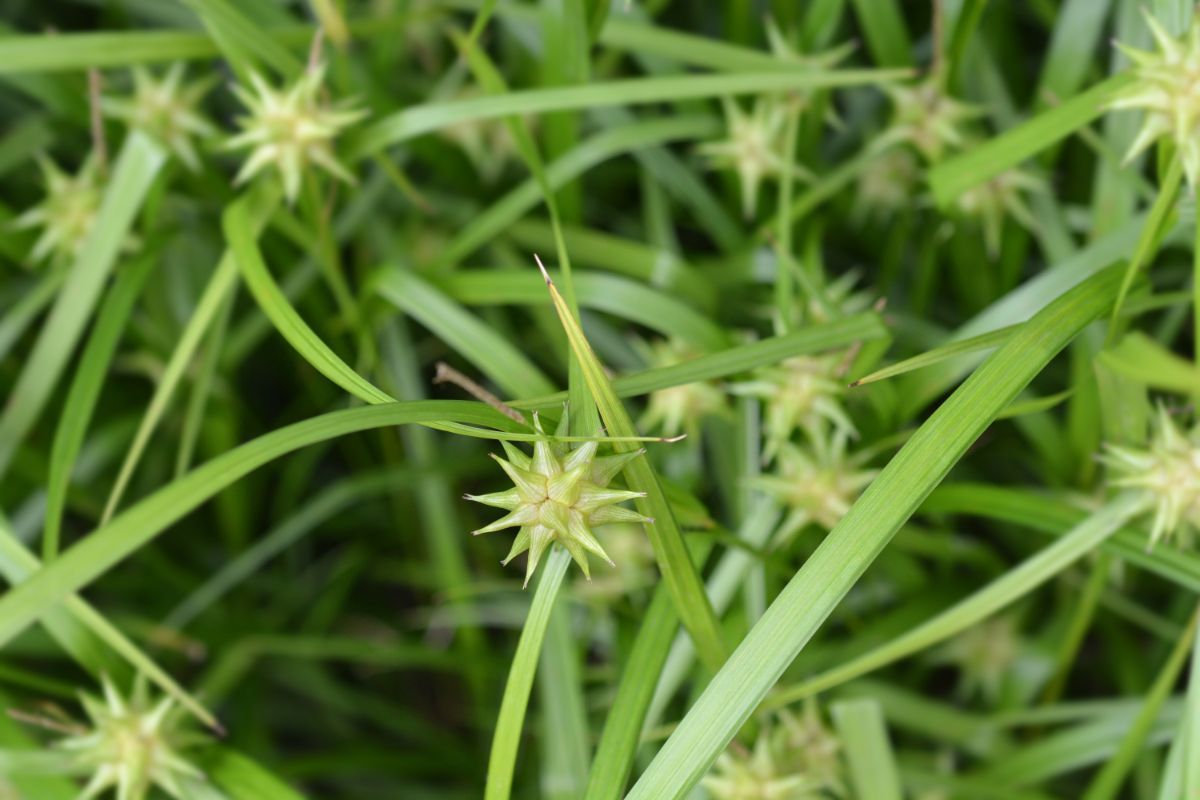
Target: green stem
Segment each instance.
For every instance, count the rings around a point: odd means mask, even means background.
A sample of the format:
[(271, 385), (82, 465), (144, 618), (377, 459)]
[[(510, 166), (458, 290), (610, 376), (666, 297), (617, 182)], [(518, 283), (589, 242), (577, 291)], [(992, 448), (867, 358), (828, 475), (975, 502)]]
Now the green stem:
[(510, 669), (492, 743), (488, 767), (485, 800), (507, 800), (511, 795), (512, 782), (523, 724), (540, 653), (556, 598), (571, 560), (569, 553), (562, 547), (554, 545), (539, 580)]
[(1200, 364), (1200, 202), (1196, 202), (1196, 223), (1194, 236), (1193, 259), (1193, 284), (1192, 288), (1193, 296), (1193, 356), (1197, 363)]
[(792, 251), (792, 223), (789, 211), (793, 197), (796, 144), (798, 131), (799, 109), (794, 107), (788, 110), (784, 139), (786, 149), (780, 178), (777, 239), (777, 249), (782, 257), (778, 258), (775, 283), (775, 299), (777, 311), (777, 333), (785, 333), (793, 327), (794, 305), (792, 282), (792, 271), (789, 263)]
[(1077, 603), (1066, 633), (1063, 638), (1055, 659), (1056, 669), (1042, 696), (1042, 704), (1047, 705), (1055, 703), (1061, 695), (1068, 677), (1086, 633), (1092, 622), (1103, 589), (1108, 577), (1111, 559), (1107, 553), (1102, 551), (1098, 553), (1087, 581)]
[(1174, 203), (1181, 181), (1183, 169), (1180, 157), (1177, 152), (1173, 157), (1156, 199), (1146, 220), (1132, 257), (1126, 269), (1110, 318), (1108, 344), (1113, 344), (1119, 332), (1118, 324), (1124, 301), (1132, 285), (1134, 279), (1144, 264), (1152, 259), (1157, 250), (1166, 218)]
[(1130, 770), (1143, 750), (1148, 736), (1187, 659), (1200, 617), (1200, 608), (1193, 615), (1183, 636), (1179, 639), (1147, 695), (1139, 713), (1123, 738), (1115, 755), (1106, 762), (1083, 796), (1084, 800), (1109, 800), (1116, 797)]

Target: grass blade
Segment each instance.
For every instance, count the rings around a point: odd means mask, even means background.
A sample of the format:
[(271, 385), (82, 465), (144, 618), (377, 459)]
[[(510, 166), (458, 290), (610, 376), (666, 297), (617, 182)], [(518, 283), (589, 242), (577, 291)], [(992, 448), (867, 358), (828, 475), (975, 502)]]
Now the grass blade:
[(96, 219), (78, 257), (72, 265), (62, 288), (0, 416), (0, 477), (5, 473), (19, 445), (40, 415), (88, 320), (99, 295), (145, 197), (165, 160), (165, 152), (147, 137), (134, 131), (127, 139), (115, 164)]
[(1097, 547), (1144, 507), (1141, 496), (1127, 493), (1093, 514), (1051, 545), (973, 594), (929, 620), (881, 646), (790, 689), (782, 690), (767, 700), (767, 707), (779, 707), (815, 695), (898, 660), (922, 651), (978, 623), (1024, 596)]
[(1106, 104), (1131, 81), (1131, 75), (1122, 73), (1104, 81), (987, 142), (935, 165), (928, 173), (928, 180), (938, 205), (948, 208), (963, 192), (988, 180), (1048, 148), (1101, 115)]
[(80, 366), (72, 382), (53, 440), (47, 484), (47, 506), (43, 531), (43, 560), (49, 562), (55, 558), (59, 549), (62, 521), (70, 479), (108, 369), (130, 313), (157, 258), (156, 252), (153, 257), (143, 257), (126, 266), (105, 299), (88, 342), (80, 358)]
[(554, 545), (542, 572), (511, 665), (489, 756), (485, 800), (506, 800), (510, 797), (512, 780), (524, 719), (542, 645), (558, 593), (572, 558), (564, 548)]
[[(877, 314), (864, 313), (821, 324), (814, 325), (786, 334), (700, 356), (675, 365), (652, 368), (614, 378), (610, 384), (618, 397), (636, 397), (658, 390), (695, 382), (725, 378), (763, 366), (776, 363), (791, 356), (837, 350), (859, 342), (879, 341), (889, 334)], [(517, 408), (547, 408), (561, 405), (565, 397), (565, 392), (543, 397), (514, 400), (508, 403)]]
[[(644, 458), (637, 458), (626, 469), (626, 479), (633, 490), (646, 492), (646, 497), (637, 502), (639, 512), (655, 521), (646, 526), (663, 579), (670, 588), (680, 618), (691, 635), (702, 660), (711, 669), (716, 669), (724, 660), (726, 649), (720, 637), (715, 615), (685, 546), (671, 507), (653, 470)], [(636, 436), (636, 431), (576, 320), (543, 267), (543, 275), (562, 324), (610, 435), (621, 437)], [(629, 445), (614, 444), (618, 452), (631, 449)]]
[[(61, 605), (51, 608), (43, 617), (44, 626), (66, 651), (94, 675), (114, 674), (116, 665), (108, 653), (116, 653), (209, 727), (221, 730), (212, 714), (92, 606), (76, 595), (70, 595)], [(11, 585), (18, 585), (38, 572), (42, 565), (16, 538), (7, 520), (0, 514), (0, 571)]]
[(66, 596), (80, 590), (163, 532), (166, 528), (218, 492), (255, 469), (301, 447), (362, 430), (406, 424), (458, 423), (512, 432), (518, 428), (513, 421), (483, 404), (461, 401), (416, 401), (408, 403), (392, 403), (329, 413), (273, 431), (212, 459), (121, 513), (30, 578), (0, 598), (0, 647), (9, 642)]
[(514, 345), (498, 335), (481, 320), (470, 313), (414, 273), (396, 268), (385, 268), (376, 275), (373, 285), (379, 295), (432, 331), (506, 393), (515, 393), (525, 391), (552, 392), (555, 384)]
[(414, 106), (397, 112), (380, 120), (362, 132), (347, 148), (352, 157), (363, 158), (405, 141), (457, 123), (508, 116), (641, 104), (802, 89), (818, 89), (873, 84), (900, 79), (909, 74), (904, 70), (812, 70), (792, 73), (779, 72), (652, 77), (593, 83), (583, 86), (515, 91), (503, 96), (488, 96)]
[(881, 472), (775, 600), (706, 689), (633, 788), (629, 800), (682, 797), (695, 784), (751, 714), (819, 626), (895, 533), (985, 428), (1062, 348), (1087, 324), (1108, 308), (1116, 290), (1117, 272), (1109, 269), (1081, 284), (1049, 304), (999, 349), (928, 419)]
[(1200, 617), (1200, 608), (1192, 616), (1184, 635), (1180, 637), (1147, 695), (1133, 723), (1122, 738), (1114, 757), (1106, 761), (1083, 796), (1083, 800), (1110, 800), (1116, 797), (1135, 760), (1141, 755), (1153, 725), (1164, 703), (1170, 694), (1187, 659)]
[(879, 702), (864, 698), (833, 703), (830, 710), (847, 758), (851, 781), (856, 796), (876, 800), (902, 800), (903, 789)]
[(371, 404), (391, 403), (395, 400), (361, 376), (332, 351), (298, 314), (269, 273), (257, 244), (257, 232), (250, 197), (243, 197), (228, 208), (223, 218), (223, 228), (232, 254), (248, 287), (262, 310), (288, 342), (312, 365), (333, 382), (361, 400)]

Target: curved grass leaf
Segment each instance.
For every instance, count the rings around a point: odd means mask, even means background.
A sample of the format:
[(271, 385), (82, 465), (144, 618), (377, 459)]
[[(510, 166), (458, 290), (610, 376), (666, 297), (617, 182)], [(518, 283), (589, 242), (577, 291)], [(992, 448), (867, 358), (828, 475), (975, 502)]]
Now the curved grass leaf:
[[(561, 156), (545, 168), (545, 187), (554, 192), (598, 164), (622, 154), (673, 141), (704, 138), (719, 132), (719, 123), (712, 117), (674, 117), (639, 121), (601, 131)], [(497, 236), (535, 207), (546, 196), (541, 183), (535, 176), (518, 185), (469, 222), (447, 246), (438, 262), (443, 265), (455, 264)]]
[(70, 593), (77, 592), (152, 540), (174, 522), (229, 485), (255, 469), (301, 447), (354, 432), (404, 424), (459, 423), (505, 431), (518, 431), (515, 422), (483, 404), (463, 401), (416, 401), (408, 403), (389, 403), (329, 413), (270, 432), (213, 459), (122, 512), (29, 579), (0, 598), (0, 647), (7, 643)]
[[(120, 674), (121, 664), (111, 657), (114, 653), (122, 658), (205, 724), (213, 728), (220, 728), (211, 713), (185, 690), (166, 672), (93, 607), (77, 595), (70, 595), (62, 603), (51, 608), (41, 619), (50, 634), (77, 662), (95, 676)], [(0, 514), (0, 572), (12, 586), (27, 580), (44, 566), (17, 539), (6, 519)]]
[[(667, 336), (680, 338), (704, 353), (724, 349), (729, 341), (720, 326), (670, 295), (618, 276), (589, 272), (581, 272), (572, 276), (580, 306), (601, 311), (643, 325)], [(523, 272), (473, 270), (453, 272), (436, 282), (451, 297), (468, 305), (549, 304), (544, 285), (537, 275)]]
[(593, 83), (581, 86), (514, 91), (502, 96), (485, 96), (413, 106), (387, 116), (362, 131), (347, 148), (349, 157), (363, 158), (407, 140), (457, 123), (508, 116), (620, 106), (791, 90), (831, 88), (881, 83), (901, 79), (909, 73), (905, 70), (813, 70), (802, 72), (773, 72), (718, 75), (695, 75), (637, 78)]
[(116, 509), (148, 443), (159, 423), (186, 370), (191, 363), (204, 335), (235, 288), (238, 277), (238, 266), (232, 255), (226, 254), (214, 270), (165, 366), (130, 446), (116, 476), (101, 516), (101, 524), (109, 520)]
[(1105, 104), (1132, 81), (1132, 74), (1120, 73), (984, 143), (935, 165), (928, 173), (929, 185), (939, 205), (946, 208), (965, 191), (986, 181), (1050, 147), (1076, 130), (1088, 124), (1102, 113)]
[(1110, 306), (1120, 276), (1111, 269), (1094, 276), (1050, 303), (998, 350), (918, 429), (845, 515), (779, 595), (710, 684), (635, 785), (629, 800), (645, 800), (682, 797), (692, 788), (756, 708), (801, 649), (892, 537), (992, 420), (1080, 330)]
[[(1086, 513), (1068, 502), (1027, 490), (967, 483), (955, 483), (941, 486), (933, 492), (923, 505), (922, 510), (927, 513), (971, 514), (1018, 524), (1040, 532), (1060, 536), (1086, 518)], [(1154, 573), (1192, 592), (1200, 593), (1200, 556), (1185, 550), (1150, 547), (1149, 538), (1143, 531), (1125, 528), (1104, 542), (1103, 549), (1123, 561)]]
[[(625, 477), (632, 490), (645, 492), (646, 496), (636, 502), (639, 512), (653, 520), (646, 527), (663, 580), (671, 590), (678, 615), (692, 637), (702, 661), (714, 671), (725, 660), (726, 648), (720, 636), (715, 616), (695, 567), (688, 554), (673, 512), (653, 469), (644, 458), (636, 458), (626, 468)], [(576, 319), (544, 269), (543, 275), (563, 327), (609, 433), (617, 437), (636, 436), (636, 431), (628, 414), (618, 398)], [(631, 445), (616, 443), (613, 448), (619, 452), (632, 450)]]
[[(636, 397), (658, 390), (695, 382), (724, 378), (774, 363), (793, 356), (839, 349), (861, 342), (882, 340), (889, 334), (877, 314), (863, 313), (833, 321), (810, 326), (782, 335), (700, 356), (674, 365), (652, 368), (614, 378), (610, 384), (618, 397)], [(512, 400), (508, 404), (521, 409), (548, 408), (560, 405), (565, 398), (565, 392), (543, 397)]]
[(524, 391), (552, 392), (555, 384), (514, 345), (503, 338), (482, 321), (414, 273), (396, 268), (384, 268), (377, 273), (372, 285), (379, 295), (421, 323), (467, 360), (504, 392), (513, 393)]
[(952, 607), (881, 646), (790, 689), (785, 689), (770, 697), (764, 705), (775, 708), (815, 695), (898, 660), (922, 651), (978, 623), (1024, 596), (1097, 547), (1145, 506), (1139, 493), (1123, 495), (1089, 517), (1051, 545)]
[(1137, 716), (1121, 740), (1114, 757), (1106, 760), (1083, 796), (1083, 800), (1111, 800), (1117, 796), (1122, 784), (1136, 761), (1142, 754), (1153, 726), (1165, 702), (1171, 693), (1187, 660), (1200, 616), (1200, 608), (1192, 616), (1184, 634), (1179, 638), (1146, 696)]
[(212, 746), (205, 749), (201, 764), (207, 778), (226, 793), (231, 800), (304, 800), (304, 796), (298, 793), (277, 777), (251, 759), (233, 749), (220, 746)]
[(936, 347), (917, 355), (880, 369), (852, 382), (850, 386), (859, 386), (903, 374), (935, 364), (960, 355), (999, 347), (1020, 325), (1012, 325), (972, 337), (958, 340)]
[(68, 487), (76, 460), (83, 443), (106, 374), (132, 308), (157, 258), (156, 252), (153, 257), (143, 256), (122, 270), (102, 305), (95, 325), (80, 359), (54, 436), (46, 485), (47, 503), (43, 533), (43, 560), (49, 562), (57, 555)]
[(849, 769), (851, 783), (857, 796), (874, 800), (902, 800), (903, 790), (880, 704), (875, 700), (861, 698), (833, 703), (830, 711), (844, 749)]
[(374, 404), (391, 403), (395, 400), (361, 376), (333, 352), (302, 319), (288, 300), (270, 274), (259, 250), (250, 197), (243, 197), (229, 207), (223, 217), (223, 227), (229, 247), (247, 285), (262, 310), (288, 342), (311, 364), (334, 383), (365, 402)]

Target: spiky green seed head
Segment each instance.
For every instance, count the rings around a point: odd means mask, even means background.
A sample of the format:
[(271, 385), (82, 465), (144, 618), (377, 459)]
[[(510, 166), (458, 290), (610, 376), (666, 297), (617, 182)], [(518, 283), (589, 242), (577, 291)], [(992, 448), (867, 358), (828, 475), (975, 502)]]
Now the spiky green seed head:
[(1015, 615), (1004, 615), (988, 619), (973, 626), (949, 641), (933, 655), (936, 662), (953, 664), (959, 671), (958, 691), (961, 697), (969, 698), (979, 694), (992, 703), (999, 701), (1006, 677), (1012, 673), (1021, 654), (1021, 642), (1019, 620)]
[(1176, 538), (1181, 544), (1190, 545), (1200, 529), (1200, 425), (1186, 432), (1177, 424), (1165, 407), (1160, 405), (1154, 420), (1154, 427), (1148, 449), (1109, 445), (1101, 458), (1112, 472), (1112, 485), (1143, 491), (1147, 507), (1154, 510), (1150, 539), (1151, 548), (1163, 538)]
[(110, 789), (115, 790), (116, 800), (145, 800), (154, 786), (176, 800), (185, 800), (187, 784), (204, 780), (203, 773), (179, 754), (189, 743), (177, 730), (178, 715), (174, 714), (173, 701), (168, 697), (152, 703), (144, 681), (139, 679), (130, 697), (125, 698), (108, 678), (102, 678), (103, 699), (81, 693), (81, 702), (90, 722), (85, 732), (60, 739), (55, 745), (71, 754), (77, 768), (91, 771), (91, 777), (77, 800), (89, 800), (103, 796)]
[(214, 137), (218, 131), (199, 110), (199, 105), (213, 84), (211, 80), (202, 80), (190, 83), (184, 83), (185, 66), (177, 62), (170, 67), (159, 81), (141, 66), (133, 67), (134, 91), (132, 98), (105, 97), (102, 101), (102, 108), (108, 115), (126, 122), (129, 126), (143, 131), (160, 142), (190, 170), (196, 171), (201, 167), (195, 139)]
[(311, 168), (321, 168), (336, 178), (354, 184), (354, 175), (336, 158), (334, 144), (340, 133), (366, 116), (365, 110), (326, 105), (321, 97), (325, 67), (321, 65), (309, 69), (291, 86), (281, 90), (274, 89), (259, 73), (250, 73), (250, 80), (253, 92), (240, 85), (233, 85), (233, 91), (250, 113), (237, 120), (243, 131), (226, 142), (226, 149), (251, 149), (250, 154), (234, 180), (236, 184), (242, 184), (272, 165), (281, 177), (286, 198), (292, 203), (298, 196), (305, 172)]
[[(457, 145), (476, 172), (486, 184), (494, 184), (501, 176), (506, 166), (518, 156), (518, 149), (510, 128), (505, 120), (493, 119), (471, 119), (461, 121), (445, 126), (438, 132), (441, 136)], [(457, 94), (456, 99), (465, 99), (481, 96), (479, 89), (468, 89)], [(537, 117), (524, 119), (525, 124), (533, 130), (537, 128)]]
[(102, 189), (96, 159), (90, 155), (74, 176), (67, 174), (46, 155), (38, 155), (37, 160), (42, 176), (45, 195), (40, 203), (28, 209), (13, 221), (13, 226), (22, 229), (37, 228), (41, 230), (30, 254), (31, 263), (68, 261), (78, 256), (93, 226), (102, 198)]
[(791, 510), (780, 528), (777, 541), (783, 543), (811, 523), (826, 531), (830, 531), (847, 512), (860, 493), (877, 476), (877, 470), (862, 468), (862, 457), (847, 455), (847, 432), (836, 429), (822, 434), (805, 446), (786, 441), (780, 448), (774, 473), (758, 475), (750, 480), (750, 485), (779, 500)]
[(859, 176), (851, 213), (860, 221), (886, 220), (896, 213), (913, 205), (913, 200), (920, 189), (920, 167), (915, 156), (909, 148), (892, 147), (885, 150), (867, 162)]
[[(535, 441), (532, 457), (505, 442), (507, 459), (492, 456), (513, 482), (515, 487), (506, 491), (482, 495), (466, 495), (467, 499), (509, 511), (503, 518), (473, 532), (477, 535), (517, 527), (518, 532), (512, 548), (502, 563), (506, 565), (518, 554), (529, 551), (524, 583), (526, 587), (546, 549), (556, 541), (567, 550), (586, 576), (590, 578), (587, 552), (613, 564), (592, 530), (593, 526), (622, 522), (651, 523), (651, 519), (617, 504), (645, 496), (642, 492), (610, 488), (609, 484), (628, 463), (642, 454), (640, 450), (608, 456), (597, 456), (599, 442), (587, 442), (572, 450), (547, 438)], [(539, 418), (535, 414), (534, 425), (538, 433), (544, 435)], [(561, 436), (567, 430), (564, 423), (558, 432)]]
[(928, 161), (937, 163), (949, 149), (960, 147), (966, 142), (965, 124), (980, 114), (979, 110), (951, 97), (946, 93), (939, 77), (932, 76), (912, 85), (887, 85), (884, 90), (892, 101), (893, 109), (891, 123), (878, 144), (906, 142), (910, 144)]
[(1147, 9), (1142, 9), (1157, 47), (1157, 51), (1145, 51), (1119, 43), (1115, 45), (1131, 60), (1135, 80), (1106, 105), (1109, 110), (1139, 110), (1144, 112), (1144, 121), (1126, 153), (1125, 162), (1129, 162), (1161, 138), (1168, 138), (1174, 143), (1189, 183), (1194, 189), (1200, 179), (1200, 27), (1194, 23), (1186, 34), (1178, 38), (1169, 34)]
[(799, 716), (783, 708), (777, 712), (783, 745), (791, 765), (837, 796), (843, 796), (845, 792), (841, 740), (826, 726), (815, 699), (808, 697)]
[[(765, 20), (765, 28), (768, 42), (772, 55), (783, 62), (816, 70), (831, 70), (847, 58), (854, 50), (856, 46), (853, 42), (844, 43), (825, 51), (806, 53), (799, 50), (794, 43), (797, 37), (786, 35), (772, 16), (768, 15)], [(795, 89), (778, 95), (779, 102), (785, 109), (805, 113), (811, 106), (818, 90)], [(828, 104), (825, 113), (825, 121), (835, 127), (842, 127), (842, 122), (837, 116), (833, 104)]]
[[(747, 751), (745, 747), (735, 741), (718, 758), (709, 774), (703, 778), (701, 784), (713, 800), (819, 800), (828, 796), (823, 790), (836, 788), (833, 784), (804, 769), (805, 749), (813, 744), (813, 740), (806, 740), (794, 746), (790, 740), (799, 730), (790, 729), (781, 716), (779, 724), (770, 720), (764, 721), (751, 750)], [(833, 755), (836, 760), (838, 746), (835, 741)], [(792, 723), (799, 722), (793, 717), (787, 715)], [(823, 741), (820, 746), (825, 748), (828, 743)]]
[[(646, 431), (657, 431), (670, 438), (684, 432), (693, 435), (698, 431), (700, 421), (707, 416), (722, 412), (725, 408), (725, 395), (718, 387), (708, 382), (700, 381), (683, 384), (652, 392), (649, 396), (646, 408), (639, 422), (639, 428)], [(644, 347), (648, 363), (651, 368), (677, 365), (697, 356), (686, 344), (677, 340), (661, 340)]]
[[(785, 110), (776, 98), (758, 98), (750, 112), (746, 112), (732, 98), (722, 98), (726, 122), (726, 139), (701, 144), (697, 151), (709, 160), (711, 167), (719, 169), (733, 169), (739, 177), (744, 215), (748, 219), (755, 215), (760, 187), (765, 178), (778, 174), (785, 167), (781, 152)], [(795, 177), (809, 177), (809, 173), (798, 167), (794, 170)]]
[(977, 221), (983, 231), (985, 246), (989, 257), (995, 259), (999, 254), (1005, 216), (1010, 216), (1026, 229), (1035, 232), (1038, 228), (1038, 222), (1022, 196), (1022, 192), (1047, 192), (1045, 181), (1033, 175), (1018, 169), (1009, 169), (964, 191), (956, 200), (958, 212)]
[(765, 403), (763, 463), (771, 463), (797, 430), (802, 430), (811, 440), (820, 437), (827, 424), (850, 435), (856, 435), (855, 427), (839, 401), (846, 388), (841, 378), (841, 357), (837, 355), (823, 356), (797, 356), (758, 370), (752, 380), (732, 385), (729, 390), (738, 395), (759, 397)]

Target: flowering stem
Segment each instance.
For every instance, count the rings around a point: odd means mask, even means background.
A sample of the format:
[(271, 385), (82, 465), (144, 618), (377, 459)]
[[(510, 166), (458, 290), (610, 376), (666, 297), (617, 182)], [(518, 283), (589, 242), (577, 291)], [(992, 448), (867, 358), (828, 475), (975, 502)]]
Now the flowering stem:
[(569, 553), (560, 545), (553, 545), (535, 592), (510, 669), (492, 743), (487, 774), (485, 800), (508, 800), (511, 794), (511, 787), (524, 719), (542, 645), (558, 593), (571, 560)]
[(1057, 702), (1064, 688), (1072, 666), (1076, 663), (1079, 649), (1093, 621), (1100, 597), (1110, 574), (1111, 558), (1107, 552), (1099, 551), (1083, 589), (1078, 595), (1077, 604), (1066, 633), (1062, 639), (1055, 659), (1056, 669), (1051, 679), (1042, 694), (1042, 705), (1050, 705)]
[(1172, 690), (1187, 659), (1200, 617), (1200, 607), (1192, 615), (1185, 632), (1179, 639), (1146, 696), (1138, 715), (1122, 740), (1116, 754), (1106, 762), (1087, 790), (1083, 800), (1109, 800), (1116, 797), (1135, 761), (1141, 753), (1153, 725)]
[(1107, 344), (1113, 344), (1119, 331), (1118, 321), (1126, 297), (1135, 277), (1145, 263), (1151, 259), (1157, 250), (1165, 220), (1174, 203), (1182, 179), (1183, 167), (1182, 161), (1177, 152), (1172, 158), (1170, 165), (1160, 187), (1158, 195), (1142, 229), (1141, 234), (1126, 270), (1111, 314)]
[(775, 283), (775, 298), (777, 309), (777, 334), (787, 333), (792, 327), (794, 299), (793, 295), (791, 262), (792, 244), (792, 222), (789, 212), (793, 196), (796, 141), (798, 132), (799, 108), (792, 107), (788, 111), (784, 135), (784, 145), (783, 164), (780, 177), (777, 242), (777, 248), (782, 257), (778, 258)]
[(1196, 203), (1196, 225), (1193, 252), (1193, 284), (1192, 288), (1193, 296), (1193, 357), (1200, 365), (1200, 202)]

